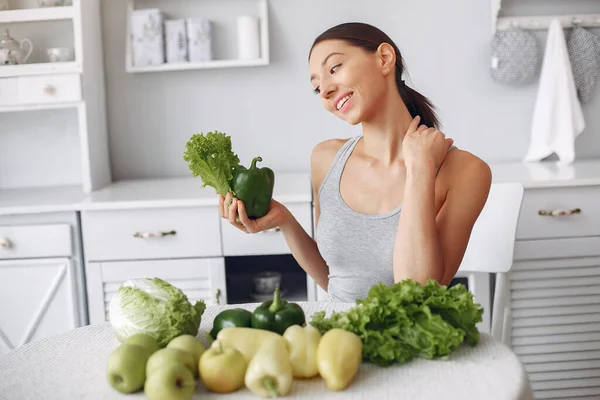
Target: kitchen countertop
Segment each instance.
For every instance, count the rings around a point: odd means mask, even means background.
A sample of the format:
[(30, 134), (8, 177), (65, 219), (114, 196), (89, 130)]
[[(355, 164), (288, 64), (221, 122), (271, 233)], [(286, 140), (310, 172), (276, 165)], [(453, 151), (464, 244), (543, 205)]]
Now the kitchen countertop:
[(586, 186), (595, 185), (600, 185), (600, 159), (590, 159), (588, 160), (579, 160), (568, 166), (559, 166), (554, 162), (526, 163), (517, 162), (511, 163), (491, 163), (493, 182), (497, 183), (516, 182), (522, 183), (526, 189), (537, 188)]
[[(86, 195), (79, 186), (0, 190), (0, 215), (70, 211), (170, 207), (218, 206), (218, 199), (212, 187), (202, 188), (200, 178), (174, 178), (118, 181)], [(535, 188), (568, 187), (600, 185), (600, 158), (596, 159), (579, 160), (568, 166), (559, 166), (554, 162), (527, 163), (515, 162), (490, 164), (494, 183), (519, 182), (527, 189)], [(276, 172), (276, 181), (273, 198), (284, 203), (312, 202), (312, 193), (309, 172)]]
[[(72, 186), (0, 190), (0, 215), (51, 212), (120, 209), (132, 209), (164, 207), (218, 206), (218, 197), (213, 188), (208, 186), (203, 188), (201, 178), (176, 178), (117, 181), (101, 189), (88, 194), (84, 193), (80, 186)], [(282, 173), (276, 173), (274, 192), (274, 198), (283, 203), (312, 202), (312, 195), (310, 177), (309, 173)]]

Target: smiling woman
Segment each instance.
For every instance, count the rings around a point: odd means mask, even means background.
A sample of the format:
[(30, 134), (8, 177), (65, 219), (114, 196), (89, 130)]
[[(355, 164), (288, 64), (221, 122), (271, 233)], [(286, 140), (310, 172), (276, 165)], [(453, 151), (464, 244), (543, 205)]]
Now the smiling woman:
[(473, 227), (487, 199), (491, 183), (490, 169), (484, 162), (472, 154), (454, 147), (452, 140), (439, 130), (439, 121), (429, 100), (405, 83), (401, 76), (405, 73), (404, 62), (397, 45), (378, 28), (364, 23), (346, 23), (332, 27), (316, 38), (309, 52), (310, 82), (326, 110), (352, 125), (361, 124), (362, 134), (348, 139), (331, 139), (318, 144), (311, 154), (311, 170), (317, 228), (315, 241), (306, 233), (287, 208), (273, 199), (268, 213), (260, 219), (249, 219), (242, 201), (231, 201), (230, 193), (220, 199), (221, 216), (242, 230), (252, 233), (280, 226), (296, 262), (329, 294), (331, 300), (352, 302), (367, 295), (373, 285), (380, 282), (391, 284), (408, 278), (424, 284), (429, 278), (448, 286), (459, 268)]

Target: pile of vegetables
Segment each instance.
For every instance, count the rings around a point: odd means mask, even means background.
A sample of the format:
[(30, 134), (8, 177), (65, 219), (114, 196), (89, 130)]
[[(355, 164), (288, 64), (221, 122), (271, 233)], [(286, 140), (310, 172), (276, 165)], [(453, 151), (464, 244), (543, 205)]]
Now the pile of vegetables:
[(482, 321), (483, 308), (475, 302), (472, 294), (462, 283), (448, 288), (430, 279), (426, 285), (422, 285), (412, 280), (405, 280), (390, 286), (383, 284), (374, 285), (370, 290), (367, 297), (356, 301), (357, 305), (343, 312), (334, 312), (326, 319), (324, 310), (313, 314), (310, 324), (323, 332), (333, 329), (341, 329), (357, 334), (363, 344), (363, 358), (378, 365), (387, 366), (393, 363), (404, 363), (416, 357), (431, 359), (445, 359), (463, 343), (474, 346), (479, 342), (479, 333), (476, 324)]
[(194, 177), (200, 177), (203, 183), (202, 187), (210, 186), (214, 188), (216, 193), (224, 196), (229, 192), (236, 198), (244, 202), (245, 208), (249, 218), (260, 218), (268, 212), (272, 198), (275, 178), (273, 170), (267, 167), (258, 168), (256, 164), (263, 161), (260, 156), (252, 159), (251, 166), (247, 168), (241, 164), (238, 155), (232, 151), (231, 137), (219, 131), (194, 134), (186, 144), (186, 150), (183, 157)]
[(116, 294), (112, 297), (109, 307), (109, 321), (118, 340), (123, 343), (131, 336), (138, 334), (146, 334), (154, 338), (160, 347), (166, 346), (173, 338), (185, 334), (197, 335), (200, 324), (201, 317), (205, 310), (206, 305), (204, 301), (198, 301), (191, 305), (186, 295), (178, 288), (159, 278), (141, 278), (127, 281), (120, 286)]
[(229, 327), (249, 327), (271, 331), (282, 335), (290, 325), (306, 325), (306, 318), (303, 310), (298, 304), (282, 299), (280, 289), (276, 288), (273, 295), (273, 300), (268, 300), (260, 304), (253, 312), (240, 308), (230, 309), (222, 311), (215, 317), (209, 340), (215, 339), (220, 330)]

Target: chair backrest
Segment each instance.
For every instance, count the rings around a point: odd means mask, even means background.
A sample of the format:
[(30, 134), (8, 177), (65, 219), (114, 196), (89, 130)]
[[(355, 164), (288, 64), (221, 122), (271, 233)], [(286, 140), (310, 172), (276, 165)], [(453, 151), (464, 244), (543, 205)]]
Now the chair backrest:
[(522, 203), (524, 189), (521, 183), (492, 183), (487, 201), (473, 228), (468, 245), (459, 270), (461, 272), (476, 272), (499, 273), (507, 272), (512, 268), (517, 225)]

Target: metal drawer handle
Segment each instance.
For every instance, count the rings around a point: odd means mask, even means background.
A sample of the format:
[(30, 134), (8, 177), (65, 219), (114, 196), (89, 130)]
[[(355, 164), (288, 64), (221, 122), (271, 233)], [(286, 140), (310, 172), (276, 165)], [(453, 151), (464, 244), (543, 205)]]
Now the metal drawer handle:
[(44, 89), (43, 88), (45, 94), (49, 95), (53, 95), (56, 91), (55, 87), (49, 84), (45, 86)]
[(575, 208), (573, 209), (556, 209), (551, 211), (545, 210), (540, 210), (539, 209), (538, 214), (544, 216), (567, 216), (569, 215), (581, 213), (581, 209), (579, 208)]
[(281, 228), (279, 227), (276, 227), (262, 231), (261, 232), (261, 233), (266, 234), (273, 233), (277, 233), (281, 231)]
[(11, 247), (11, 245), (8, 239), (4, 238), (0, 238), (0, 248), (2, 248), (7, 249)]
[(173, 231), (164, 232), (160, 232), (156, 233), (152, 232), (135, 232), (133, 235), (134, 237), (147, 239), (145, 238), (158, 238), (170, 235), (176, 235), (176, 230), (171, 230)]

